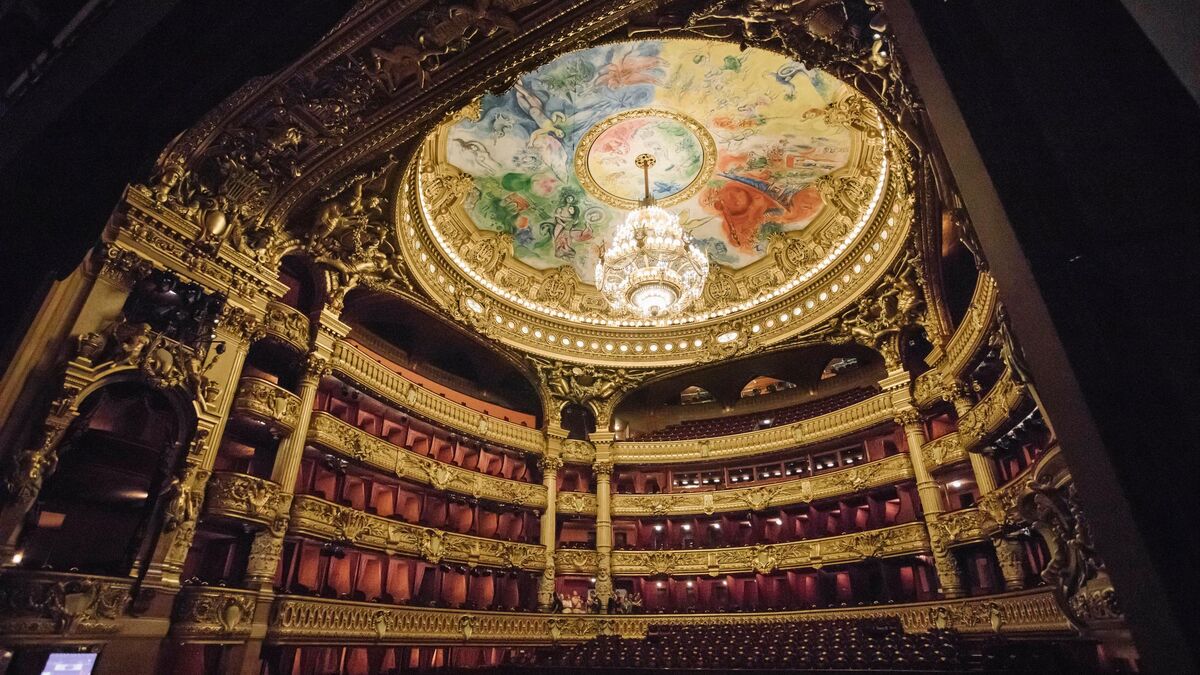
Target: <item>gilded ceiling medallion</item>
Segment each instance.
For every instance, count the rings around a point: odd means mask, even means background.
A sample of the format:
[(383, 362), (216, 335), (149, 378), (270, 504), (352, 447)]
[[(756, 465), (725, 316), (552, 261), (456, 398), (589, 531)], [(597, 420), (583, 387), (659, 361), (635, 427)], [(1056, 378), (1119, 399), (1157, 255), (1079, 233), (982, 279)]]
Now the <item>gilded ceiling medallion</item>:
[[(509, 90), (477, 100), (468, 114), (449, 115), (426, 139), (408, 170), (397, 205), (400, 240), (418, 283), (456, 308), (463, 293), (475, 288), (492, 298), (487, 333), (533, 352), (580, 360), (679, 363), (709, 356), (714, 325), (735, 320), (755, 337), (745, 345), (770, 345), (845, 303), (850, 291), (874, 280), (897, 248), (912, 216), (905, 173), (890, 168), (909, 159), (889, 141), (888, 129), (878, 111), (851, 87), (821, 70), (809, 69), (775, 52), (709, 40), (663, 39), (610, 44), (570, 52), (520, 77)], [(643, 179), (632, 158), (645, 152), (657, 156), (651, 192), (675, 216), (712, 263), (704, 291), (686, 310), (666, 316), (638, 316), (607, 301), (594, 282), (599, 253), (642, 196)]]
[(686, 201), (702, 189), (712, 177), (716, 163), (717, 149), (712, 136), (700, 123), (686, 115), (672, 111), (645, 108), (629, 110), (614, 114), (593, 126), (582, 138), (575, 152), (574, 169), (581, 186), (588, 195), (618, 209), (631, 210), (637, 208), (644, 195), (642, 173), (635, 165), (635, 156), (641, 153), (648, 153), (657, 159), (650, 191), (659, 206), (666, 208)]

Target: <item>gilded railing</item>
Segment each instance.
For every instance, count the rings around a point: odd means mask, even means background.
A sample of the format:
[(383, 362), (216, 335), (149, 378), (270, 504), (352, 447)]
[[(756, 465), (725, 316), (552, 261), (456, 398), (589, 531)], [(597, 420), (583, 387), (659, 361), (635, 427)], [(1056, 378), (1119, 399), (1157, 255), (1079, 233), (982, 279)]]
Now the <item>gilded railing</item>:
[(207, 484), (207, 494), (204, 509), (208, 515), (223, 516), (254, 522), (269, 526), (273, 524), (285, 506), (285, 498), (278, 483), (242, 473), (223, 471), (214, 471)]
[(418, 415), (457, 431), (494, 443), (541, 455), (544, 449), (544, 438), (540, 431), (477, 412), (439, 396), (383, 366), (346, 342), (339, 342), (334, 346), (332, 362), (334, 368), (362, 386)]
[(944, 466), (964, 461), (968, 459), (960, 439), (958, 432), (952, 432), (928, 442), (922, 446), (922, 454), (926, 469), (932, 471)]
[(289, 532), (332, 541), (344, 542), (354, 546), (394, 554), (402, 554), (420, 557), (433, 565), (443, 561), (495, 567), (540, 570), (545, 566), (545, 546), (509, 542), (453, 533), (396, 521), (335, 504), (315, 497), (299, 495), (293, 499)]
[(114, 633), (118, 631), (120, 620), (131, 598), (131, 589), (135, 579), (78, 574), (9, 569), (0, 573), (0, 634), (10, 639), (19, 636), (86, 635)]
[(242, 377), (239, 381), (232, 408), (234, 413), (241, 413), (264, 422), (279, 430), (291, 430), (295, 428), (299, 414), (300, 402), (299, 398), (276, 384), (254, 377)]
[(557, 494), (556, 510), (559, 515), (595, 515), (597, 510), (597, 496), (591, 493), (563, 491)]
[(277, 301), (268, 303), (263, 322), (266, 333), (292, 346), (301, 351), (307, 351), (309, 341), (310, 323), (308, 317), (298, 310)]
[(924, 524), (915, 522), (882, 529), (802, 541), (731, 548), (659, 551), (638, 551), (620, 550), (612, 552), (612, 574), (628, 576), (724, 574), (753, 571), (764, 575), (774, 570), (812, 567), (853, 562), (869, 559), (929, 552), (929, 542)]
[(1028, 397), (1026, 387), (1013, 379), (1011, 370), (1006, 368), (997, 383), (959, 420), (958, 434), (964, 448), (968, 451), (979, 446), (991, 435), (1000, 430), (1003, 426), (1018, 410)]
[(714, 626), (719, 625), (754, 626), (789, 622), (897, 618), (906, 632), (925, 632), (935, 628), (951, 629), (970, 634), (1070, 633), (1070, 626), (1047, 587), (1007, 594), (896, 605), (803, 610), (764, 613), (629, 615), (570, 615), (450, 610), (283, 596), (276, 599), (268, 628), (267, 641), (273, 644), (326, 644), (333, 640), (341, 644), (446, 644), (468, 642), (479, 644), (541, 644), (580, 642), (602, 635), (617, 635), (627, 638), (645, 638), (653, 626), (670, 625)]
[(501, 478), (462, 468), (425, 457), (370, 434), (324, 412), (314, 412), (308, 430), (308, 440), (343, 455), (404, 479), (431, 486), (440, 491), (448, 491), (507, 504), (513, 504), (541, 510), (546, 505), (546, 488), (542, 485)]
[(833, 412), (787, 425), (740, 434), (701, 439), (673, 441), (618, 441), (613, 444), (614, 459), (619, 463), (632, 464), (649, 464), (717, 460), (758, 455), (834, 439), (889, 422), (893, 419), (896, 393), (889, 391)]
[(912, 469), (907, 455), (899, 454), (879, 460), (821, 475), (750, 487), (704, 492), (687, 492), (664, 494), (618, 494), (613, 496), (613, 514), (619, 516), (708, 515), (720, 512), (758, 510), (802, 503), (835, 496), (854, 493), (870, 488), (897, 483), (912, 478)]
[(221, 638), (245, 638), (250, 635), (255, 609), (257, 605), (257, 594), (253, 591), (229, 588), (204, 586), (184, 586), (176, 597), (170, 632), (174, 638), (206, 639)]

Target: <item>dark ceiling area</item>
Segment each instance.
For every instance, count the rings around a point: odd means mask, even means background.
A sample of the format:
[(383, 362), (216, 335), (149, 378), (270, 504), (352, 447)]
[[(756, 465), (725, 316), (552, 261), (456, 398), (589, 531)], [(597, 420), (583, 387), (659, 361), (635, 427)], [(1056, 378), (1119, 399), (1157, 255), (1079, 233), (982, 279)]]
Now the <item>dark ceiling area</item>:
[(876, 370), (880, 380), (886, 374), (881, 358), (877, 352), (854, 344), (820, 344), (777, 351), (725, 362), (647, 383), (622, 400), (621, 407), (652, 408), (668, 405), (680, 405), (680, 391), (690, 386), (697, 386), (710, 392), (718, 402), (727, 407), (737, 402), (744, 386), (756, 377), (767, 376), (793, 383), (802, 389), (811, 391), (816, 387), (827, 364), (835, 358), (857, 358), (861, 368)]
[[(69, 274), (97, 238), (127, 183), (145, 180), (162, 148), (248, 80), (280, 70), (303, 54), (351, 8), (352, 0), (298, 0), (288, 3), (209, 0), (188, 3), (171, 0), (113, 0), (92, 11), (59, 50), (50, 43), (73, 18), (77, 3), (0, 2), (0, 92), (0, 155), (0, 250), (4, 255), (0, 281), (5, 297), (0, 306), (0, 370), (6, 365), (16, 342), (52, 279)], [(29, 84), (10, 87), (39, 55), (47, 55)]]
[(432, 315), (394, 296), (378, 293), (355, 291), (348, 296), (342, 318), (352, 326), (362, 328), (404, 353), (409, 363), (402, 364), (433, 380), (517, 411), (540, 417), (541, 407), (536, 390), (529, 379), (492, 347), (466, 333), (455, 324)]

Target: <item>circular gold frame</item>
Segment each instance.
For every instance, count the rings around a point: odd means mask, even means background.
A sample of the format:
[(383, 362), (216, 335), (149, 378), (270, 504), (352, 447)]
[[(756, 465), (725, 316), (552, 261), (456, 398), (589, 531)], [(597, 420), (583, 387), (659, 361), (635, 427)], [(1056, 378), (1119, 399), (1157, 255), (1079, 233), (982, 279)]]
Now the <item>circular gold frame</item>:
[(646, 107), (626, 110), (610, 116), (592, 126), (580, 140), (573, 159), (575, 174), (582, 188), (591, 196), (615, 208), (630, 210), (639, 207), (639, 201), (620, 197), (607, 191), (592, 177), (588, 163), (588, 158), (592, 145), (606, 131), (627, 120), (648, 117), (655, 117), (672, 120), (681, 124), (691, 132), (701, 146), (702, 164), (694, 179), (681, 190), (669, 196), (656, 200), (659, 206), (668, 207), (682, 203), (698, 193), (712, 176), (715, 170), (717, 154), (716, 144), (711, 134), (698, 121), (687, 115), (659, 108)]

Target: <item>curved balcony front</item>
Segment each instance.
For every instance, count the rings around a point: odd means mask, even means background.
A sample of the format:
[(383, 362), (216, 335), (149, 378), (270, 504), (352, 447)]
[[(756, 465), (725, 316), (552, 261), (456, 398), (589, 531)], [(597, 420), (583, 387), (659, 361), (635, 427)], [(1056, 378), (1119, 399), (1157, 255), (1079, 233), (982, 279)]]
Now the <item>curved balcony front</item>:
[(241, 414), (266, 424), (278, 433), (295, 429), (300, 410), (300, 398), (275, 384), (257, 377), (242, 377), (239, 381), (232, 407), (233, 414)]
[(286, 497), (281, 493), (280, 485), (271, 481), (246, 474), (228, 471), (214, 471), (208, 482), (204, 509), (206, 514), (211, 516), (226, 517), (273, 527), (279, 517), (287, 513)]
[(258, 598), (257, 592), (239, 589), (205, 586), (184, 586), (177, 596), (173, 610), (170, 634), (175, 638), (195, 640), (240, 640), (249, 637)]
[(307, 351), (309, 339), (310, 325), (309, 319), (299, 310), (277, 301), (271, 301), (267, 306), (263, 321), (263, 326), (267, 335), (275, 338), (301, 352)]
[(545, 546), (516, 543), (448, 532), (373, 515), (311, 496), (299, 495), (293, 500), (289, 532), (329, 541), (343, 542), (358, 547), (394, 554), (402, 554), (421, 558), (434, 565), (443, 561), (500, 568), (540, 570), (545, 567)]
[(423, 456), (391, 443), (353, 426), (328, 413), (316, 412), (312, 417), (308, 432), (308, 440), (347, 458), (352, 459), (404, 480), (431, 486), (438, 491), (447, 491), (504, 504), (509, 504), (535, 509), (544, 509), (546, 504), (546, 490), (543, 485), (506, 479), (459, 467)]
[(731, 548), (645, 551), (618, 550), (612, 552), (612, 574), (621, 576), (690, 575), (718, 575), (751, 572), (766, 574), (775, 570), (805, 568), (819, 568), (826, 565), (849, 563), (869, 559), (891, 557), (930, 552), (930, 547), (925, 525), (914, 522), (882, 529), (801, 541)]

